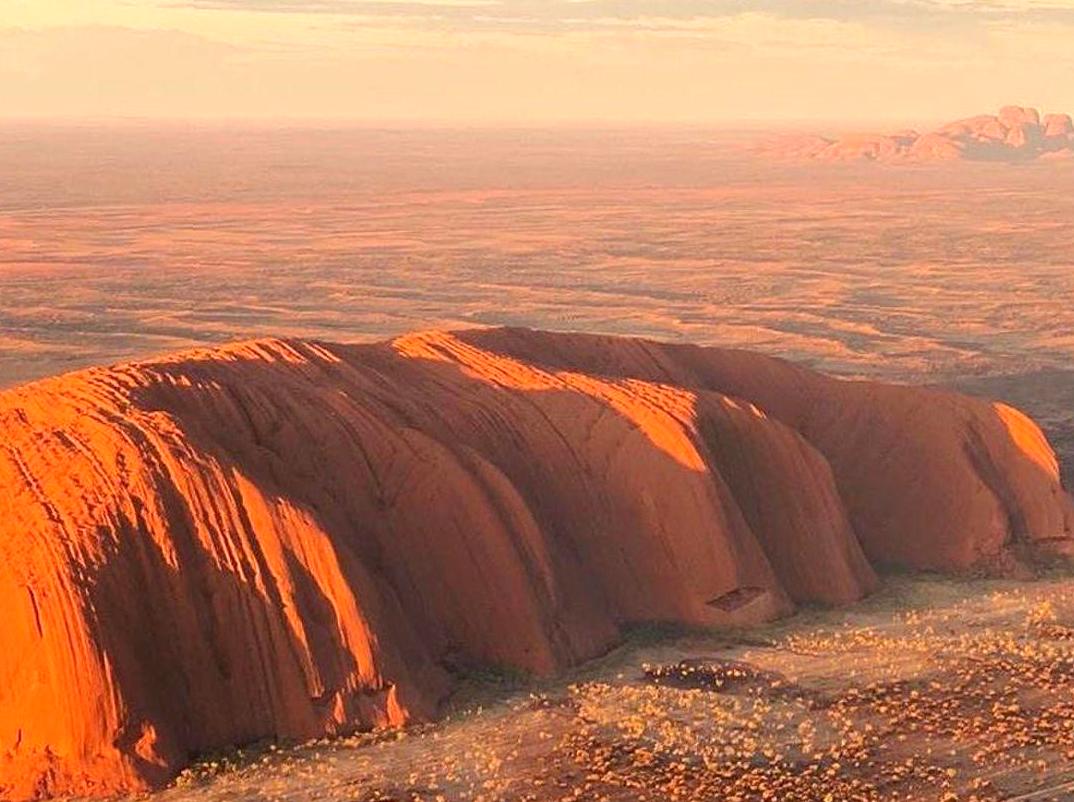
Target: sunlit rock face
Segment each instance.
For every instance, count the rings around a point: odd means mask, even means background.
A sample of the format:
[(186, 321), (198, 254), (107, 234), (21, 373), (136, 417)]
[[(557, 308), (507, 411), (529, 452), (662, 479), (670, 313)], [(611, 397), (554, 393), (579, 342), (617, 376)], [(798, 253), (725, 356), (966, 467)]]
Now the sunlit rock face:
[(975, 161), (1017, 162), (1074, 157), (1074, 126), (1068, 114), (1050, 114), (1043, 118), (1036, 109), (1008, 105), (996, 115), (984, 115), (953, 122), (931, 132), (920, 134), (912, 130), (891, 134), (857, 134), (828, 138), (813, 135), (782, 137), (759, 145), (755, 150), (763, 156), (780, 159), (838, 162), (928, 163), (966, 160)]
[(862, 598), (877, 584), (869, 560), (918, 568), (1008, 571), (1070, 547), (1072, 514), (1052, 451), (1037, 426), (1014, 409), (939, 391), (839, 381), (757, 354), (615, 338), (492, 329), (415, 334), (372, 346), (265, 340), (64, 376), (0, 393), (0, 600), (0, 797), (17, 799), (136, 791), (165, 782), (194, 755), (270, 737), (298, 739), (433, 718), (460, 668), (496, 666), (545, 675), (603, 653), (637, 622), (744, 627), (791, 612), (796, 603), (844, 604)]

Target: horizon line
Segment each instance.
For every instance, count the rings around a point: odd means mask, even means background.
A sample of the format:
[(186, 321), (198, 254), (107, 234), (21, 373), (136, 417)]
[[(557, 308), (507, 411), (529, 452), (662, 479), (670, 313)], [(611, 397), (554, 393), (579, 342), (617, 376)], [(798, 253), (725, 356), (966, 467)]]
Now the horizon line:
[(461, 120), (445, 118), (395, 118), (264, 115), (229, 116), (219, 115), (133, 115), (120, 114), (66, 115), (51, 114), (6, 116), (0, 113), (0, 126), (48, 125), (61, 126), (167, 126), (220, 127), (345, 128), (375, 130), (397, 129), (416, 130), (679, 130), (723, 130), (729, 132), (742, 132), (777, 129), (823, 128), (874, 125), (941, 125), (950, 120), (919, 118), (908, 115), (878, 117), (812, 118), (759, 118), (676, 120), (597, 118), (514, 120), (483, 119)]

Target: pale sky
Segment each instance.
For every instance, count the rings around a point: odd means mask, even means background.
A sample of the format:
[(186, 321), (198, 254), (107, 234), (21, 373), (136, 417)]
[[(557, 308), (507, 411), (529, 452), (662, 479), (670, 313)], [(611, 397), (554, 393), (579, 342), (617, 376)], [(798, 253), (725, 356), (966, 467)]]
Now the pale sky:
[(666, 123), (727, 124), (754, 121), (940, 121), (1018, 103), (1074, 113), (1074, 0), (0, 0), (0, 117), (288, 118), (461, 124)]

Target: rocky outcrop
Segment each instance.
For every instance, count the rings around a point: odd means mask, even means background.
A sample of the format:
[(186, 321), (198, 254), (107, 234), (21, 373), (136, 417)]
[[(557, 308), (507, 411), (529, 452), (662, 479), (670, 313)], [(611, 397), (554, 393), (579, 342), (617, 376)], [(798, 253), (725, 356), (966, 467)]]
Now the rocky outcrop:
[(1009, 567), (1036, 554), (1067, 548), (1072, 514), (1050, 449), (1035, 425), (1014, 410), (941, 392), (838, 381), (759, 355), (630, 340), (505, 329), (411, 335), (384, 344), (355, 346), (268, 340), (60, 377), (0, 393), (0, 600), (0, 797), (127, 792), (162, 783), (194, 755), (268, 737), (300, 739), (433, 717), (459, 670), (489, 665), (547, 674), (603, 652), (636, 622), (743, 626), (786, 614), (799, 602), (846, 604), (867, 595), (877, 581), (867, 559), (933, 568)]
[(1074, 157), (1074, 126), (1068, 114), (1052, 114), (1042, 119), (1038, 110), (1008, 105), (997, 115), (984, 115), (957, 121), (925, 134), (909, 131), (892, 134), (856, 134), (830, 138), (813, 135), (781, 137), (761, 144), (755, 149), (759, 154), (770, 158), (830, 162), (857, 162), (868, 161), (910, 164), (966, 160), (977, 161), (1015, 162)]
[(1027, 417), (1011, 407), (940, 390), (834, 379), (784, 361), (747, 352), (586, 335), (495, 329), (463, 333), (459, 336), (496, 351), (561, 369), (591, 371), (603, 375), (656, 380), (745, 399), (802, 435), (827, 458), (853, 526), (870, 560), (885, 565), (949, 571), (1008, 570), (1048, 555), (1070, 556), (1074, 551), (1074, 504), (1062, 487), (1057, 459), (1040, 429)]

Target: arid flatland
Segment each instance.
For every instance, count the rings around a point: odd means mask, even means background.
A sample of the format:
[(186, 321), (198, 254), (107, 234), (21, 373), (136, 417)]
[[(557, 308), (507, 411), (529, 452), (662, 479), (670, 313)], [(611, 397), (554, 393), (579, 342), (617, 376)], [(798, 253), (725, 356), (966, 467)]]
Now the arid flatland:
[(346, 129), (294, 130), (78, 126), (8, 126), (0, 134), (0, 387), (80, 367), (253, 336), (384, 337), (421, 327), (506, 324), (636, 335), (762, 350), (834, 372), (913, 382), (953, 383), (970, 377), (1032, 374), (1033, 396), (1010, 390), (1042, 422), (1070, 461), (1074, 339), (1074, 276), (1069, 257), (1074, 247), (1074, 166), (1067, 163), (898, 168), (875, 165), (774, 165), (748, 158), (746, 145), (757, 135), (703, 131), (407, 131)]

